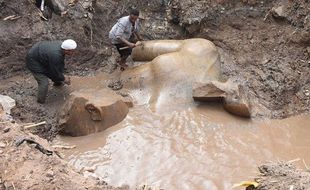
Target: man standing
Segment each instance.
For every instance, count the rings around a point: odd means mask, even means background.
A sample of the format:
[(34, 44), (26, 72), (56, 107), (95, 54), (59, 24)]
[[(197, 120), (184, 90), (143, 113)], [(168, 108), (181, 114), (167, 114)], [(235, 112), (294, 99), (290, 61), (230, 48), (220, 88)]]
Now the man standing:
[(121, 70), (123, 70), (127, 67), (126, 62), (126, 60), (131, 53), (133, 48), (136, 46), (134, 42), (139, 41), (143, 40), (142, 39), (139, 33), (140, 28), (139, 27), (139, 11), (135, 9), (131, 11), (129, 16), (127, 16), (120, 18), (116, 24), (114, 25), (109, 33), (109, 37), (113, 45), (115, 45), (121, 57), (119, 63), (121, 67)]
[(64, 63), (65, 55), (72, 55), (77, 46), (76, 41), (69, 39), (64, 41), (44, 41), (36, 43), (29, 51), (26, 58), (26, 64), (27, 68), (31, 71), (34, 77), (38, 84), (37, 102), (42, 104), (45, 102), (48, 90), (48, 83), (49, 85), (48, 79), (51, 79), (54, 83), (55, 86), (59, 86), (65, 84), (70, 85), (70, 78), (63, 75), (64, 71)]
[(52, 18), (52, 14), (53, 12), (61, 16), (64, 16), (67, 12), (65, 7), (63, 3), (59, 0), (35, 0), (35, 2), (36, 6), (41, 10), (40, 15), (43, 20), (47, 20)]

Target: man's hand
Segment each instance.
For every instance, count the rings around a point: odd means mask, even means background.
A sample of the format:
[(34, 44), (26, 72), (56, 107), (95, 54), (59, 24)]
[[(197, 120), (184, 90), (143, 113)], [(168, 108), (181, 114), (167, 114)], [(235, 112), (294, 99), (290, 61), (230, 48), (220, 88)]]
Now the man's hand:
[(66, 76), (64, 82), (64, 84), (69, 85), (71, 85), (71, 81), (70, 77)]
[(69, 12), (67, 11), (62, 11), (61, 13), (61, 17), (63, 17)]
[(132, 43), (130, 43), (127, 45), (131, 48), (132, 48), (136, 47), (136, 44)]
[(143, 42), (139, 41), (137, 41), (135, 45), (137, 47), (138, 46), (142, 46), (143, 44)]

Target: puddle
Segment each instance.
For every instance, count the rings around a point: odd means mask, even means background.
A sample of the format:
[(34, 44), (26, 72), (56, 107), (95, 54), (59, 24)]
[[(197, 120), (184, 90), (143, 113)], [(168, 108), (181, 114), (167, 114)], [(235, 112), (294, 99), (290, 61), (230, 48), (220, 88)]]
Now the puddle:
[(230, 190), (234, 183), (244, 180), (251, 180), (256, 174), (257, 166), (267, 161), (286, 160), (292, 160), (298, 158), (304, 159), (306, 163), (310, 164), (310, 115), (299, 116), (281, 120), (254, 121), (235, 117), (225, 112), (222, 108), (215, 105), (203, 105), (191, 104), (188, 108), (170, 112), (153, 113), (147, 106), (136, 106), (131, 109), (126, 119), (117, 125), (103, 132), (83, 137), (61, 137), (62, 141), (71, 145), (77, 145), (76, 149), (69, 150), (66, 157), (69, 163), (78, 169), (87, 168), (93, 168), (95, 173), (84, 172), (85, 176), (92, 175), (101, 178), (113, 186), (129, 185), (133, 187), (145, 184), (166, 189), (172, 189), (185, 190), (189, 189)]
[[(191, 64), (181, 59), (186, 58), (178, 54), (172, 58), (168, 53), (169, 65), (157, 61), (162, 59), (154, 59), (154, 62), (137, 67), (115, 74), (117, 79), (123, 79), (124, 86), (135, 101), (135, 105), (130, 110), (125, 120), (103, 132), (82, 137), (62, 137), (61, 139), (64, 143), (77, 146), (78, 147), (67, 152), (66, 158), (70, 164), (79, 170), (90, 168), (93, 172), (82, 172), (87, 176), (91, 175), (102, 179), (112, 186), (128, 185), (134, 187), (146, 184), (153, 187), (159, 187), (165, 189), (188, 190), (196, 189), (219, 190), (231, 190), (234, 183), (246, 180), (252, 180), (257, 174), (257, 166), (267, 161), (288, 160), (299, 158), (310, 164), (310, 119), (309, 115), (300, 116), (282, 120), (255, 121), (236, 117), (227, 113), (220, 105), (204, 104), (196, 104), (192, 98), (192, 87), (194, 81), (206, 81), (210, 73), (207, 66), (214, 63), (207, 58), (204, 63), (194, 57), (190, 58), (196, 62)], [(103, 88), (109, 85), (109, 80), (102, 75), (94, 78), (86, 78), (73, 82), (72, 88)], [(190, 45), (190, 54), (197, 51)], [(202, 57), (206, 58), (205, 51), (199, 51)], [(217, 58), (216, 54), (211, 53), (209, 57)], [(162, 62), (168, 57), (164, 56)]]

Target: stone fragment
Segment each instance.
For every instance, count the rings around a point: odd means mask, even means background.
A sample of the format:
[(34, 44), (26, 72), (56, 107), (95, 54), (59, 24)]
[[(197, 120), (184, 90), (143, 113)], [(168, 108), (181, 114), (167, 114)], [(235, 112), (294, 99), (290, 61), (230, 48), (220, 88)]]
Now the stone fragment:
[(61, 133), (72, 136), (81, 136), (102, 131), (122, 121), (126, 116), (129, 110), (128, 102), (131, 102), (128, 100), (125, 101), (123, 97), (118, 95), (111, 90), (107, 89), (90, 89), (86, 90), (82, 90), (78, 91), (72, 93), (69, 99), (64, 107), (61, 111), (58, 122), (61, 129)]
[(2, 95), (0, 95), (0, 113), (1, 111), (1, 110), (8, 114), (10, 114), (11, 109), (15, 107), (16, 103), (15, 104), (15, 100), (8, 96)]
[(0, 142), (0, 148), (5, 148), (6, 146), (7, 145), (3, 142)]
[(271, 12), (273, 16), (273, 17), (283, 19), (287, 17), (286, 7), (284, 5), (280, 5), (282, 6), (274, 7), (272, 8)]
[(46, 173), (46, 177), (51, 178), (55, 177), (54, 176), (54, 172), (52, 170), (48, 170)]
[(224, 105), (224, 109), (228, 112), (233, 114), (236, 115), (243, 117), (251, 117), (250, 109), (249, 105), (245, 100), (237, 98), (233, 98), (232, 96), (228, 96), (225, 98)]
[(10, 131), (12, 129), (8, 127), (4, 129), (3, 132), (4, 133), (6, 133)]
[(193, 87), (193, 96), (194, 100), (198, 101), (209, 102), (222, 102), (225, 110), (232, 114), (237, 115), (243, 117), (251, 117), (250, 107), (248, 103), (246, 98), (245, 93), (240, 86), (234, 83), (235, 82), (228, 81), (224, 83), (216, 81), (210, 81), (210, 82), (203, 84), (205, 83), (195, 83)]
[(209, 83), (195, 83), (193, 86), (193, 99), (196, 101), (216, 102), (218, 102), (222, 101), (225, 97), (226, 96), (225, 91), (224, 91), (219, 88), (214, 84), (211, 82)]

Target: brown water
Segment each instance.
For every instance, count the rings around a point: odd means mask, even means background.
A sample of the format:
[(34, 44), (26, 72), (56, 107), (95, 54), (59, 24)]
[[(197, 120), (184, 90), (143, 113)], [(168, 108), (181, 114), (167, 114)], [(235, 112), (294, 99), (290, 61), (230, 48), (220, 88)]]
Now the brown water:
[[(310, 119), (309, 115), (294, 117), (283, 120), (255, 121), (244, 119), (230, 115), (219, 106), (215, 105), (194, 103), (192, 97), (192, 83), (206, 78), (209, 74), (207, 67), (210, 56), (216, 58), (216, 51), (213, 55), (207, 56), (205, 64), (195, 57), (188, 61), (180, 60), (186, 57), (179, 55), (173, 57), (164, 56), (163, 63), (156, 61), (115, 74), (114, 79), (122, 79), (130, 95), (134, 100), (135, 105), (130, 110), (125, 120), (103, 132), (83, 137), (72, 138), (62, 137), (62, 141), (71, 145), (76, 145), (76, 148), (67, 153), (67, 161), (79, 170), (90, 168), (95, 172), (83, 172), (86, 176), (91, 175), (102, 179), (114, 186), (129, 185), (135, 187), (144, 184), (165, 189), (185, 190), (189, 189), (218, 190), (231, 190), (233, 184), (245, 180), (252, 180), (257, 174), (257, 166), (267, 161), (286, 160), (292, 160), (298, 158), (304, 159), (306, 163), (310, 164)], [(75, 79), (70, 89), (93, 88), (105, 88), (110, 80), (103, 75), (98, 75), (94, 78)], [(205, 51), (198, 51), (205, 57)], [(172, 59), (165, 63), (167, 57)]]
[(226, 190), (232, 189), (232, 185), (243, 180), (251, 180), (256, 174), (257, 166), (267, 161), (288, 160), (299, 158), (304, 159), (306, 163), (310, 164), (310, 119), (309, 115), (300, 116), (282, 120), (256, 121), (238, 118), (227, 113), (220, 107), (213, 105), (199, 105), (194, 103), (184, 108), (172, 108), (176, 111), (163, 111), (154, 114), (147, 106), (136, 106), (131, 109), (126, 119), (119, 124), (103, 132), (83, 137), (72, 138), (62, 137), (63, 142), (73, 145), (77, 145), (77, 149), (72, 149), (68, 154), (69, 163), (78, 169), (87, 168), (93, 168), (95, 173), (84, 172), (85, 175), (91, 175), (101, 178), (113, 186), (129, 185), (133, 187), (145, 184), (155, 187), (183, 190), (191, 189)]

